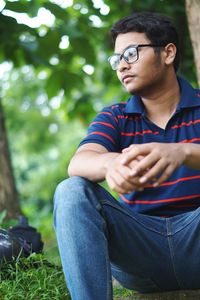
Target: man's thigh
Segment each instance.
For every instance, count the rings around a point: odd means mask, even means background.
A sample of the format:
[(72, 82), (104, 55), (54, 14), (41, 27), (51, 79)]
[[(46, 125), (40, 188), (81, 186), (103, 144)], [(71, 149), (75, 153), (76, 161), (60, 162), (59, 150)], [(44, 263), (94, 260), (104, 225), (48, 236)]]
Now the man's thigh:
[[(189, 243), (186, 237), (190, 232), (194, 225), (192, 219), (198, 220), (199, 218), (193, 216), (189, 218), (180, 216), (168, 219), (156, 217), (147, 216), (135, 213), (125, 208), (121, 205), (115, 202), (103, 203), (105, 217), (108, 231), (108, 240), (110, 260), (112, 265), (113, 274), (124, 286), (131, 287), (136, 290), (147, 292), (158, 290), (169, 290), (187, 288), (186, 282), (179, 275), (182, 271), (181, 267), (189, 254), (189, 250), (194, 243), (194, 239), (190, 238)], [(196, 239), (196, 243), (193, 248), (192, 257), (197, 256), (198, 248), (198, 242), (200, 239)], [(197, 229), (192, 231), (192, 236), (197, 235), (199, 226), (195, 225)], [(188, 281), (188, 288), (194, 288), (194, 283)], [(191, 270), (194, 278), (198, 272)], [(174, 225), (177, 229), (172, 232), (171, 229)], [(194, 259), (191, 257), (190, 261), (194, 263)], [(172, 224), (169, 227), (169, 219)], [(185, 238), (187, 242), (183, 243)], [(182, 256), (179, 255), (182, 250)], [(200, 265), (198, 271), (200, 274)], [(173, 244), (170, 240), (173, 239)], [(176, 263), (179, 267), (176, 268)], [(189, 222), (191, 225), (187, 226)], [(187, 224), (183, 226), (180, 224)]]
[(200, 289), (200, 207), (192, 212), (175, 217), (172, 221), (171, 228), (171, 235), (168, 236), (171, 253), (173, 260), (174, 270), (177, 275), (177, 279), (181, 288), (190, 289)]

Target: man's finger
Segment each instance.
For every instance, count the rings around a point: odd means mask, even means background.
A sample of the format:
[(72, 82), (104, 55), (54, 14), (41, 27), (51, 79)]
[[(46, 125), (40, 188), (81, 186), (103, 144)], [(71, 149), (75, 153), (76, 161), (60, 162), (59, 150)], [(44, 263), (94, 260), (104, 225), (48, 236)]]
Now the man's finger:
[(151, 150), (150, 149), (149, 145), (143, 144), (141, 145), (139, 145), (131, 147), (130, 151), (124, 153), (123, 157), (121, 159), (121, 164), (125, 165), (126, 164), (127, 164), (138, 157), (143, 156), (145, 156), (149, 154)]
[(156, 181), (153, 185), (154, 187), (158, 186), (164, 182), (165, 181), (171, 176), (175, 169), (172, 165), (169, 165), (165, 170), (163, 173)]
[[(144, 176), (141, 177), (139, 181), (144, 184), (145, 183), (155, 181), (155, 179), (156, 178), (158, 178), (158, 176), (162, 176), (168, 167), (169, 165), (165, 160), (161, 159), (148, 171), (147, 172)], [(154, 183), (154, 186), (156, 186), (156, 183)], [(159, 181), (157, 180), (156, 180), (157, 183)]]

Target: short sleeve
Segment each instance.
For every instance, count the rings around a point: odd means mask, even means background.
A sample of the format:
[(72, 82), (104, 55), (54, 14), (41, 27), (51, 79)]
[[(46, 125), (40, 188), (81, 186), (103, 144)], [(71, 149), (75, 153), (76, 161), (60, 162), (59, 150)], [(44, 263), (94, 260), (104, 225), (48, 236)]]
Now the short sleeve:
[(104, 108), (94, 119), (92, 123), (90, 125), (88, 129), (87, 136), (83, 139), (79, 145), (80, 146), (84, 144), (91, 143), (95, 143), (99, 144), (103, 146), (110, 152), (119, 152), (120, 150), (120, 135), (118, 125), (118, 121), (112, 109), (108, 107), (109, 108)]

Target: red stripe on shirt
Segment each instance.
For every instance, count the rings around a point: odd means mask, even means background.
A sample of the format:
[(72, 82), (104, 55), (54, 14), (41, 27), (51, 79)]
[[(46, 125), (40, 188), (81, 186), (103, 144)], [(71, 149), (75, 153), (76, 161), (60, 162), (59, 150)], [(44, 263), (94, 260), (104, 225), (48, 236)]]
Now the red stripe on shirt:
[(122, 132), (121, 135), (124, 136), (132, 136), (141, 135), (142, 136), (146, 134), (151, 134), (156, 135), (160, 133), (158, 131), (154, 132), (151, 130), (145, 130), (141, 132), (130, 133)]
[[(174, 181), (169, 182), (165, 182), (159, 185), (162, 186), (166, 186), (173, 185), (179, 182), (191, 180), (200, 179), (200, 175), (195, 175), (197, 176), (193, 176), (180, 178)], [(145, 187), (149, 188), (153, 187), (154, 189), (153, 185), (148, 185)]]
[(118, 119), (115, 117), (114, 117), (112, 113), (108, 112), (102, 112), (98, 113), (98, 115), (102, 114), (112, 116), (114, 120), (118, 123)]
[(134, 120), (138, 120), (142, 118), (142, 116), (136, 116), (132, 117), (120, 115), (118, 115), (117, 118), (121, 119)]
[(102, 132), (92, 132), (88, 135), (100, 135), (104, 136), (110, 140), (115, 144), (114, 140), (108, 135)]
[(115, 129), (115, 127), (109, 123), (105, 122), (101, 122), (95, 121), (97, 122), (92, 122), (91, 125), (96, 124), (103, 124), (104, 125), (112, 128)]
[(119, 122), (119, 121), (115, 116), (114, 119), (118, 124)]
[[(120, 105), (119, 104), (113, 105), (111, 106), (111, 109), (117, 108), (116, 107), (120, 107)], [(120, 104), (124, 104), (124, 106), (127, 104), (127, 102), (121, 102)], [(124, 108), (126, 108), (124, 107)]]
[(102, 112), (98, 113), (99, 114), (97, 115), (102, 114), (113, 116), (112, 113), (108, 112)]
[(124, 202), (128, 203), (129, 204), (151, 204), (164, 203), (176, 201), (188, 200), (189, 199), (196, 198), (200, 197), (200, 194), (187, 196), (183, 197), (172, 198), (157, 200), (130, 200), (126, 199), (123, 195), (120, 194), (120, 196)]
[(178, 142), (180, 143), (189, 143), (193, 142), (198, 141), (200, 140), (200, 138), (194, 138), (190, 140), (184, 140)]
[(183, 122), (179, 125), (175, 125), (171, 127), (173, 129), (180, 128), (184, 126), (188, 126), (193, 125), (199, 123), (200, 123), (200, 120), (194, 120), (196, 121), (191, 121), (187, 123), (185, 122)]

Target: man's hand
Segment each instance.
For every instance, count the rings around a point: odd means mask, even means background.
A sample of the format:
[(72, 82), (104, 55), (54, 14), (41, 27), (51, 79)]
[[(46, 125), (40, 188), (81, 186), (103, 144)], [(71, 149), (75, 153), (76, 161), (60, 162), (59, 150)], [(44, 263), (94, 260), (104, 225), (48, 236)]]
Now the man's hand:
[(121, 161), (124, 166), (128, 166), (132, 161), (140, 155), (145, 157), (133, 166), (129, 176), (139, 176), (139, 174), (143, 174), (138, 180), (140, 184), (146, 184), (154, 181), (154, 186), (157, 186), (166, 181), (177, 168), (185, 162), (186, 156), (184, 149), (184, 144), (176, 143), (146, 143), (148, 144), (135, 145), (131, 145), (130, 147), (123, 150), (123, 154), (128, 154), (123, 156)]
[(127, 152), (120, 154), (111, 161), (107, 167), (106, 178), (106, 180), (110, 188), (115, 191), (123, 194), (132, 192), (136, 190), (140, 190), (139, 191), (143, 190), (145, 184), (139, 182), (139, 181), (141, 174), (139, 171), (137, 175), (132, 175), (132, 170), (137, 167), (138, 162), (143, 159), (143, 156), (138, 156), (132, 160), (131, 161), (130, 159), (128, 164), (123, 164), (123, 160), (129, 159), (129, 154), (130, 153)]

